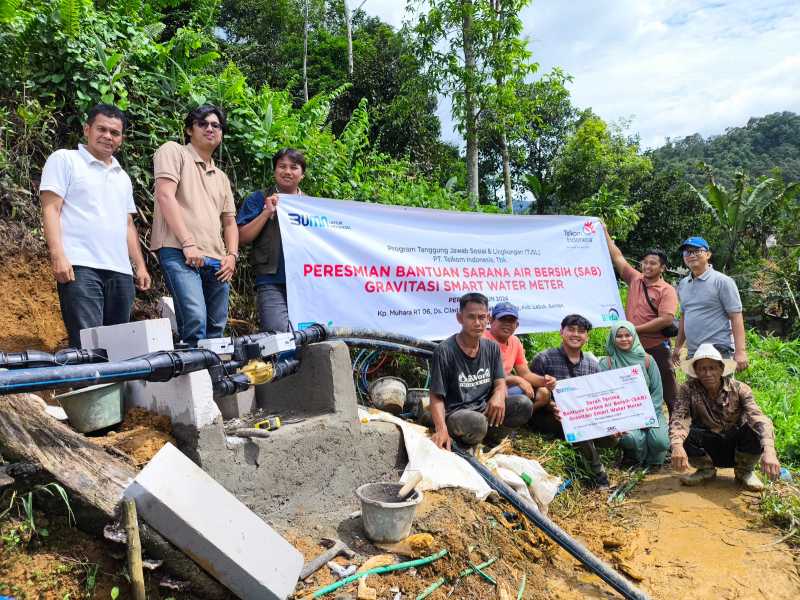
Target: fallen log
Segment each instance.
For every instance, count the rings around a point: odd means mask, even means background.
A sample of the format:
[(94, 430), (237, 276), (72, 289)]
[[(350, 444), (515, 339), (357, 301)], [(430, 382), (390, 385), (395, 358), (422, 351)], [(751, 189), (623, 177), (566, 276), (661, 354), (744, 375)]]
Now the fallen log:
[[(79, 528), (102, 539), (104, 526), (121, 518), (120, 507), (124, 490), (138, 472), (128, 463), (109, 454), (100, 446), (56, 420), (45, 411), (45, 404), (39, 397), (31, 394), (0, 396), (0, 453), (4, 458), (33, 464), (41, 470), (35, 477), (45, 483), (56, 481), (66, 489)], [(140, 532), (143, 550), (152, 558), (163, 560), (163, 567), (176, 577), (191, 582), (191, 596), (216, 600), (233, 598), (229, 591), (153, 529), (142, 522)]]

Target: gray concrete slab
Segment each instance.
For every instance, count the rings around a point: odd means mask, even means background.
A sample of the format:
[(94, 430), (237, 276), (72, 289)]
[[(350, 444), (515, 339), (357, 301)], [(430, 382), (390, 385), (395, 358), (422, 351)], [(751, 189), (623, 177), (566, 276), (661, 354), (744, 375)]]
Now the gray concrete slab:
[(125, 497), (134, 499), (141, 517), (240, 598), (259, 600), (284, 599), (293, 591), (303, 564), (302, 554), (171, 444), (166, 444), (138, 475), (125, 492)]

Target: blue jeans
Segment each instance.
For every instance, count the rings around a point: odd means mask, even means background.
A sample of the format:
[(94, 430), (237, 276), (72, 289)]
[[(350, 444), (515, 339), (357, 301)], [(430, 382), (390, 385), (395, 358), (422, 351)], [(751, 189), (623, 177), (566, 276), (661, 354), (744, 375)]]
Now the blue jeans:
[(222, 337), (226, 324), (228, 312), (229, 284), (221, 282), (216, 277), (217, 266), (191, 267), (187, 265), (182, 250), (174, 248), (160, 248), (158, 252), (158, 258), (165, 277), (165, 282), (173, 297), (179, 335), (182, 341), (194, 348), (200, 339)]
[(262, 284), (256, 287), (256, 304), (262, 332), (289, 332), (289, 321), (286, 294), (286, 288), (285, 284)]
[(64, 284), (57, 284), (62, 317), (68, 334), (70, 347), (81, 348), (80, 331), (87, 328), (125, 323), (129, 321), (135, 294), (135, 290), (132, 275), (84, 266), (73, 265), (75, 280)]

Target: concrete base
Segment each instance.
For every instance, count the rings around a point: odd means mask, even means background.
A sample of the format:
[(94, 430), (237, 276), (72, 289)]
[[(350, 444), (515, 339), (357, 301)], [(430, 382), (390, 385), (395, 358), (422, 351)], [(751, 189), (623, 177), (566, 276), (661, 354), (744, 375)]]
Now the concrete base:
[(343, 342), (323, 342), (305, 347), (299, 353), (300, 366), (296, 374), (272, 383), (256, 387), (257, 405), (269, 413), (290, 414), (294, 416), (310, 416), (328, 414), (336, 414), (341, 422), (355, 423), (357, 419), (357, 401), (348, 348)]
[[(136, 406), (170, 417), (179, 448), (199, 466), (260, 516), (273, 522), (277, 528), (317, 526), (327, 527), (327, 534), (335, 533), (335, 526), (359, 506), (353, 492), (360, 484), (382, 480), (397, 480), (406, 461), (400, 430), (389, 424), (360, 425), (357, 414), (357, 402), (348, 349), (342, 342), (326, 342), (305, 347), (300, 353), (301, 366), (296, 374), (238, 395), (214, 401), (208, 372), (196, 372), (165, 383), (131, 382), (127, 384), (127, 407)], [(169, 320), (161, 319), (82, 331), (84, 345), (107, 348), (113, 360), (121, 360), (150, 352), (173, 348)], [(294, 424), (286, 424), (267, 438), (258, 439), (226, 438), (221, 419), (242, 416), (256, 407), (285, 419), (297, 418), (305, 420)]]
[(302, 422), (285, 425), (267, 438), (228, 438), (224, 445), (210, 439), (198, 447), (200, 465), (255, 512), (271, 521), (278, 528), (315, 526), (325, 528), (329, 535), (347, 515), (360, 507), (353, 491), (360, 485), (372, 481), (398, 479), (407, 460), (400, 431), (394, 425), (381, 423), (360, 424), (357, 417), (357, 404), (349, 354), (346, 345), (340, 342), (326, 342), (309, 346), (300, 354), (301, 366), (297, 373), (285, 379), (255, 388), (258, 406), (271, 414), (279, 414), (285, 418), (302, 418)]
[(222, 415), (223, 419), (227, 420), (235, 418), (240, 418), (253, 412), (257, 408), (256, 399), (256, 388), (252, 387), (245, 391), (230, 395), (214, 399)]
[(283, 600), (293, 591), (303, 564), (302, 554), (187, 458), (172, 445), (167, 443), (134, 480), (125, 492), (125, 497), (135, 499), (138, 514), (171, 542), (191, 557), (219, 581), (242, 599)]

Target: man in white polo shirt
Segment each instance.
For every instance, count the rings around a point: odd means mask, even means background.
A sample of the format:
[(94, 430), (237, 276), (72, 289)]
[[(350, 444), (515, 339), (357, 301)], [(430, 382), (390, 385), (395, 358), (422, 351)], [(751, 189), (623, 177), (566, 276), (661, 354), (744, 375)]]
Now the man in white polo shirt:
[[(90, 109), (84, 129), (86, 144), (79, 144), (77, 150), (59, 149), (48, 158), (43, 170), (40, 186), (44, 229), (53, 271), (57, 284), (62, 316), (72, 347), (80, 347), (80, 330), (87, 328), (128, 322), (135, 294), (134, 285), (141, 290), (149, 289), (151, 281), (140, 246), (132, 215), (136, 212), (130, 179), (113, 155), (122, 143), (126, 121), (124, 114), (114, 105), (100, 104)], [(135, 269), (135, 277), (131, 267), (131, 259)]]

